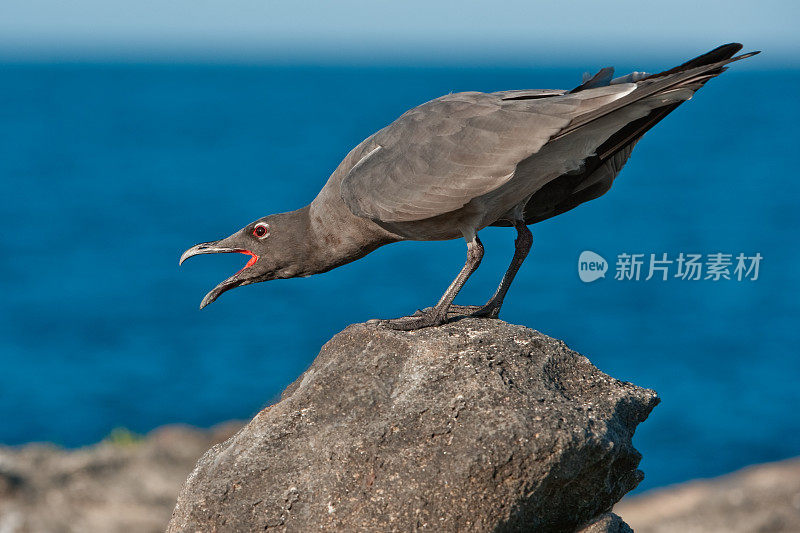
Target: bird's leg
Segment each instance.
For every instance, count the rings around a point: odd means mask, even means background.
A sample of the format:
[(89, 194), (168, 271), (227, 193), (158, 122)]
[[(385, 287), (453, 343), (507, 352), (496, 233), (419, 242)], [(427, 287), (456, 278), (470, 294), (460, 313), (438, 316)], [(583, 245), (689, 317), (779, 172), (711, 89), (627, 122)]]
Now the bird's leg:
[(517, 237), (515, 241), (515, 252), (510, 265), (503, 277), (501, 283), (493, 296), (485, 305), (480, 307), (474, 306), (452, 306), (452, 311), (476, 317), (482, 317), (497, 318), (507, 292), (518, 271), (528, 254), (532, 246), (532, 234), (523, 220), (517, 220), (513, 223), (517, 231)]
[(379, 320), (378, 324), (392, 329), (409, 331), (427, 327), (440, 325), (447, 321), (449, 309), (454, 299), (474, 271), (478, 268), (484, 253), (483, 245), (477, 235), (473, 234), (471, 238), (467, 243), (467, 258), (464, 266), (435, 306), (419, 311), (411, 316), (388, 320)]

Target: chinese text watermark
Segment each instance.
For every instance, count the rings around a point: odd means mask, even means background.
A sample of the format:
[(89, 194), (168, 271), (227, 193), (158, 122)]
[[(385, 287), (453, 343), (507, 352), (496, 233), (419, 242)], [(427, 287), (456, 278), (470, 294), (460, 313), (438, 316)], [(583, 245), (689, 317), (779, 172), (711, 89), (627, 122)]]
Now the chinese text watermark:
[[(615, 267), (613, 279), (620, 281), (647, 281), (654, 280), (665, 281), (672, 279), (691, 281), (707, 280), (716, 282), (725, 280), (744, 281), (758, 281), (760, 266), (764, 256), (757, 252), (751, 255), (717, 252), (706, 254), (681, 252), (673, 255), (666, 253), (619, 253), (616, 257)], [(608, 262), (598, 254), (588, 250), (581, 253), (578, 260), (578, 273), (581, 280), (587, 283), (606, 277), (609, 267)]]

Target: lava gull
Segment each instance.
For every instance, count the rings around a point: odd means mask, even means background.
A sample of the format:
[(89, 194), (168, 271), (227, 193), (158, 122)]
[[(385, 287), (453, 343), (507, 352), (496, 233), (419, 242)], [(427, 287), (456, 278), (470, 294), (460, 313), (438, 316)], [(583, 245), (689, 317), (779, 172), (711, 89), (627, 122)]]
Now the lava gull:
[[(231, 288), (263, 281), (322, 273), (362, 257), (381, 246), (404, 240), (434, 241), (463, 238), (468, 246), (466, 263), (436, 304), (407, 317), (375, 321), (388, 328), (410, 330), (443, 324), (451, 313), (484, 317), (497, 317), (507, 291), (533, 244), (528, 226), (565, 212), (608, 191), (639, 139), (652, 127), (689, 98), (709, 80), (724, 72), (727, 64), (759, 52), (735, 56), (742, 46), (731, 42), (658, 75), (636, 72), (614, 79), (612, 68), (604, 68), (572, 90), (510, 90), (491, 93), (469, 92), (449, 94), (417, 106), (359, 144), (339, 164), (315, 199), (299, 210), (262, 217), (222, 240), (198, 244), (185, 252), (180, 261), (199, 254), (239, 252), (251, 256), (245, 267), (210, 291), (201, 302), (201, 309)], [(477, 269), (485, 252), (477, 232), (488, 226), (514, 227), (517, 233), (514, 256), (494, 295), (483, 306), (455, 306), (452, 302), (472, 273)]]

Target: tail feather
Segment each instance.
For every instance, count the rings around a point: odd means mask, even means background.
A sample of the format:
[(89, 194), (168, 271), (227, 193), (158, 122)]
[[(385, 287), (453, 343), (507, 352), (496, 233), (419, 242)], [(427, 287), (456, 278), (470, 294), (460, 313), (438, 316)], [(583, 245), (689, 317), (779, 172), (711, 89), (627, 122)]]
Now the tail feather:
[(617, 84), (628, 83), (634, 83), (642, 80), (651, 75), (646, 72), (635, 71), (626, 75), (615, 78), (610, 81), (611, 85)]
[(664, 76), (716, 63), (727, 60), (733, 57), (736, 53), (742, 49), (743, 45), (739, 43), (729, 43), (720, 46), (706, 53), (696, 57), (680, 65), (668, 70), (662, 72), (649, 75), (646, 79), (658, 78)]
[[(740, 49), (741, 45), (737, 43), (722, 46), (687, 62), (682, 65), (661, 73), (650, 75), (636, 82), (637, 89), (607, 105), (585, 114), (580, 115), (556, 135), (552, 140), (565, 136), (591, 122), (637, 101), (678, 88), (698, 89), (710, 79), (717, 76), (725, 70), (726, 64), (753, 56), (761, 52), (757, 51), (733, 57), (729, 57)], [(720, 61), (713, 61), (720, 57), (726, 57)]]
[[(759, 52), (733, 57), (742, 47), (737, 43), (722, 46), (667, 71), (656, 74), (634, 73), (609, 83), (637, 83), (636, 90), (592, 113), (580, 116), (555, 138), (562, 136), (627, 105), (642, 101), (656, 101), (663, 100), (665, 105), (653, 108), (647, 115), (628, 123), (599, 146), (593, 155), (586, 159), (580, 172), (567, 173), (549, 182), (533, 195), (526, 205), (524, 214), (526, 224), (532, 224), (568, 211), (581, 204), (601, 196), (608, 191), (617, 175), (628, 159), (634, 146), (645, 133), (678, 107), (685, 100), (708, 81), (726, 70), (727, 63), (755, 55)], [(593, 87), (582, 87), (581, 91)]]
[(569, 91), (571, 93), (616, 83), (634, 82), (656, 78), (723, 61), (729, 59), (744, 46), (740, 43), (729, 43), (720, 46), (710, 51), (685, 62), (680, 65), (665, 71), (653, 74), (635, 72), (622, 77), (611, 80), (614, 72), (614, 67), (605, 67), (592, 77), (585, 73), (582, 84)]
[(583, 90), (605, 86), (607, 86), (611, 83), (614, 72), (614, 67), (605, 67), (598, 72), (593, 76), (584, 75), (584, 80), (582, 84), (569, 91), (569, 93), (575, 93)]

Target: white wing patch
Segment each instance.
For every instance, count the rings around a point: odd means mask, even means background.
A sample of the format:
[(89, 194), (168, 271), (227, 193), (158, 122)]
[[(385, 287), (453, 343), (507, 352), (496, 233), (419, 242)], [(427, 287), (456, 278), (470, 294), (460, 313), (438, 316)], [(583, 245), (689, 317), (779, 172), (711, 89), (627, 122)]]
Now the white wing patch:
[(350, 171), (354, 170), (360, 166), (365, 162), (373, 155), (383, 147), (378, 145), (371, 150), (354, 164)]

